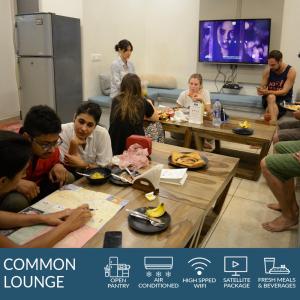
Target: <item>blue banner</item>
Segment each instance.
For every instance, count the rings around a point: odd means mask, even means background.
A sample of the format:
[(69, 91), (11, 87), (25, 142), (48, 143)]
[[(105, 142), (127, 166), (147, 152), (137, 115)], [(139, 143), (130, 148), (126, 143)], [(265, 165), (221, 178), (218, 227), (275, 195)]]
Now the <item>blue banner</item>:
[(153, 299), (153, 297), (179, 299), (195, 297), (210, 297), (206, 299), (217, 299), (221, 296), (225, 299), (252, 299), (256, 297), (260, 299), (280, 299), (294, 296), (299, 297), (300, 263), (300, 249), (0, 249), (0, 293), (1, 299), (55, 299), (102, 299), (106, 297), (113, 299)]

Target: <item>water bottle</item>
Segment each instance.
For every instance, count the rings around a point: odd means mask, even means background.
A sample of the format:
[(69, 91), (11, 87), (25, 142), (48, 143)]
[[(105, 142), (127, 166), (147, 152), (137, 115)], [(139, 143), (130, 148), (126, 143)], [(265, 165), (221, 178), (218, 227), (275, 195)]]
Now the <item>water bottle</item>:
[(212, 122), (213, 126), (218, 127), (220, 127), (221, 123), (221, 111), (222, 107), (220, 101), (218, 100), (216, 100), (213, 106), (213, 120)]

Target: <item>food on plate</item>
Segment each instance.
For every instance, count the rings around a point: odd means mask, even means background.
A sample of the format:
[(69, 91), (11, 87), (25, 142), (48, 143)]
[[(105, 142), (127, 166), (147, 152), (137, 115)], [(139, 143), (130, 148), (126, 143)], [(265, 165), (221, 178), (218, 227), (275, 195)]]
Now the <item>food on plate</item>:
[(199, 153), (197, 152), (182, 153), (175, 151), (173, 151), (171, 155), (171, 159), (172, 163), (190, 168), (195, 168), (204, 166), (206, 163), (201, 157)]
[(151, 209), (147, 209), (145, 213), (148, 217), (150, 217), (157, 218), (162, 216), (163, 214), (164, 216), (165, 210), (164, 203), (159, 204), (157, 207)]
[(169, 116), (166, 112), (163, 112), (159, 114), (159, 119), (162, 120), (166, 120), (170, 117)]
[(246, 120), (245, 121), (239, 122), (239, 126), (242, 128), (250, 128), (251, 127), (251, 123)]
[(94, 179), (100, 179), (104, 178), (104, 175), (99, 172), (95, 172), (89, 176), (91, 177), (89, 178)]
[(162, 109), (164, 110), (158, 110), (159, 118), (161, 120), (165, 120), (169, 119), (169, 118), (174, 116), (175, 112), (174, 109), (168, 107), (166, 108)]
[(291, 110), (296, 111), (300, 109), (300, 105), (298, 104), (286, 104), (284, 107), (287, 109)]

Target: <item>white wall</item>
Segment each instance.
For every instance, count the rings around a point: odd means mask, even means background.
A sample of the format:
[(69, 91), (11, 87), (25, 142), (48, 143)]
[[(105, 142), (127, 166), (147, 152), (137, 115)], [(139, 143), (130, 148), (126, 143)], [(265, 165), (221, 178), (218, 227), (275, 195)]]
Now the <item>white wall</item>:
[(167, 74), (175, 76), (178, 83), (178, 87), (182, 88), (186, 87), (188, 78), (191, 74), (196, 72), (197, 67), (198, 35), (199, 9), (199, 0), (152, 0), (147, 2), (146, 27), (146, 54), (145, 52), (146, 67), (145, 72), (157, 74)]
[(16, 74), (15, 70), (16, 66), (14, 50), (13, 43), (13, 7), (12, 1), (8, 0), (0, 1), (0, 9), (1, 13), (0, 24), (0, 38), (1, 42), (0, 63), (1, 68), (0, 69), (0, 120), (5, 119), (19, 115), (19, 105), (18, 90), (16, 82)]
[[(67, 0), (63, 1), (57, 0), (40, 0), (40, 10), (44, 12), (52, 12), (63, 15), (80, 18), (82, 27), (84, 99), (100, 93), (98, 78), (98, 74), (109, 72), (110, 64), (115, 57), (114, 46), (120, 39), (127, 38), (133, 43), (134, 49), (132, 58), (138, 73), (157, 73), (174, 75), (177, 79), (180, 87), (185, 87), (188, 76), (197, 70), (197, 56), (199, 11), (201, 11), (201, 0), (150, 0)], [(0, 2), (2, 17), (0, 21), (0, 36), (2, 43), (0, 59), (0, 120), (19, 115), (19, 108), (18, 93), (16, 81), (15, 62), (12, 34), (13, 23), (12, 18), (12, 1), (6, 0)], [(300, 60), (296, 55), (300, 50), (300, 41), (294, 34), (296, 29), (300, 27), (300, 20), (297, 13), (300, 9), (300, 4), (298, 0), (289, 0), (284, 3), (282, 30), (280, 48), (284, 54), (284, 60), (296, 68), (298, 75), (295, 86), (295, 93), (300, 94), (300, 69), (299, 64)], [(245, 85), (242, 94), (255, 94), (254, 85)], [(91, 53), (100, 53), (102, 57), (100, 62), (91, 62)], [(213, 91), (215, 90), (213, 82), (207, 82), (207, 87)], [(226, 11), (221, 10), (217, 14), (227, 16)], [(228, 3), (235, 3), (237, 0), (232, 0)]]
[(299, 19), (300, 4), (299, 0), (286, 0), (285, 2), (283, 14), (282, 39), (281, 40), (281, 50), (284, 56), (283, 59), (285, 62), (293, 66), (296, 70), (297, 74), (296, 81), (294, 87), (294, 97), (297, 97), (298, 101), (300, 98), (300, 58), (298, 58), (298, 54), (300, 51), (300, 42), (299, 35), (298, 31), (300, 27), (300, 17)]
[(82, 18), (82, 8), (83, 0), (39, 0), (39, 11), (42, 12), (49, 12), (54, 13), (58, 15), (60, 15), (77, 18)]

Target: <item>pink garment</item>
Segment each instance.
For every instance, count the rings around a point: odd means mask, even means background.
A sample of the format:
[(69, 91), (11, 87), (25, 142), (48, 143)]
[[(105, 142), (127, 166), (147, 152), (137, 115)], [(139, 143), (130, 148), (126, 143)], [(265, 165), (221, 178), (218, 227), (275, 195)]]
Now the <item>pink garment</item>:
[(139, 144), (136, 143), (131, 145), (128, 149), (124, 151), (122, 155), (119, 156), (120, 161), (118, 166), (122, 169), (129, 167), (133, 170), (138, 170), (141, 168), (148, 166), (149, 164), (148, 155), (149, 157), (148, 151), (147, 149), (143, 149)]

